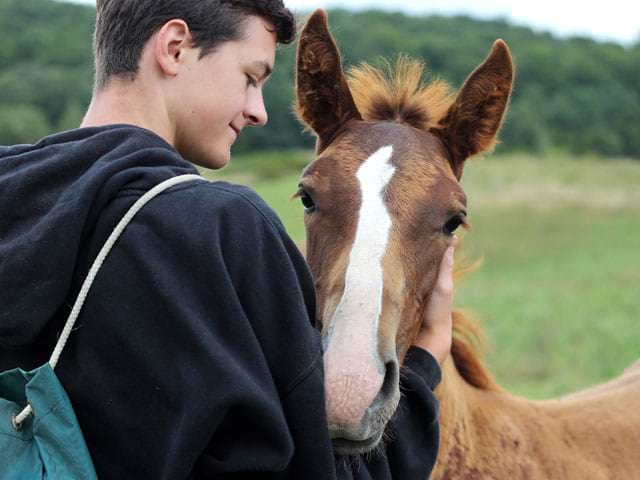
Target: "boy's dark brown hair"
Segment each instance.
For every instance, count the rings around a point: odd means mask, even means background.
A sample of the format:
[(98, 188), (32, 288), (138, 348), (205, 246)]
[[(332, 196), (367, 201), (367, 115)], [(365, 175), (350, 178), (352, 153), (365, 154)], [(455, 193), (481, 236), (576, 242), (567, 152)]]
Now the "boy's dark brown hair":
[(117, 76), (133, 79), (138, 71), (138, 64), (144, 46), (151, 36), (167, 22), (173, 19), (180, 19), (185, 21), (189, 27), (193, 40), (193, 46), (201, 49), (200, 58), (210, 53), (222, 42), (238, 39), (243, 35), (243, 22), (249, 14), (259, 16), (273, 23), (278, 43), (287, 44), (293, 41), (296, 31), (296, 25), (293, 15), (284, 5), (282, 0), (97, 0), (97, 16), (94, 36), (95, 76), (95, 86), (98, 90), (104, 87), (110, 78)]

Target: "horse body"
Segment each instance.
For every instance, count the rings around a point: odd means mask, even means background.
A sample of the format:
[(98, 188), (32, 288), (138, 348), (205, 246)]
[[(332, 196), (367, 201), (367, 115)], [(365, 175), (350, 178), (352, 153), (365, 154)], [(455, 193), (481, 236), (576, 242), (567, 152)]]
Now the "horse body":
[(553, 400), (535, 401), (513, 395), (499, 388), (479, 388), (470, 384), (459, 372), (454, 358), (450, 357), (443, 365), (443, 381), (436, 391), (440, 404), (441, 449), (431, 478), (444, 480), (461, 478), (504, 479), (624, 479), (639, 478), (640, 409), (632, 407), (640, 404), (640, 368), (600, 386)]
[[(345, 75), (323, 11), (312, 14), (301, 36), (298, 50), (297, 109), (299, 116), (317, 135), (317, 158), (302, 173), (298, 194), (305, 208), (306, 256), (317, 286), (317, 318), (323, 331), (326, 405), (329, 428), (337, 453), (356, 454), (372, 451), (379, 442), (399, 399), (399, 367), (421, 328), (424, 310), (435, 284), (437, 269), (457, 227), (466, 226), (466, 196), (459, 182), (466, 159), (493, 148), (513, 86), (513, 64), (507, 44), (498, 39), (484, 62), (473, 71), (456, 95), (441, 81), (422, 84), (423, 64), (402, 58), (387, 72), (365, 65)], [(459, 312), (454, 312), (451, 357), (443, 364), (443, 381), (436, 391), (440, 401), (441, 447), (433, 478), (560, 479), (640, 478), (640, 364), (608, 383), (554, 400), (532, 401), (509, 394), (496, 383), (481, 361), (475, 343), (479, 336), (477, 324)]]

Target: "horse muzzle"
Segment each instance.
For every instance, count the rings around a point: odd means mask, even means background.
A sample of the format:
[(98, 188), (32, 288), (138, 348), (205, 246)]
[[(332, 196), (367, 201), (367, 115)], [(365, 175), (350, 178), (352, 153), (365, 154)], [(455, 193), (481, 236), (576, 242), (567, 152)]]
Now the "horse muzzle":
[(382, 438), (387, 423), (397, 408), (400, 396), (399, 387), (399, 370), (398, 363), (395, 359), (384, 364), (383, 372), (369, 364), (356, 359), (342, 358), (337, 366), (331, 358), (325, 357), (325, 388), (327, 417), (330, 435), (337, 454), (358, 454), (367, 452), (375, 448)]

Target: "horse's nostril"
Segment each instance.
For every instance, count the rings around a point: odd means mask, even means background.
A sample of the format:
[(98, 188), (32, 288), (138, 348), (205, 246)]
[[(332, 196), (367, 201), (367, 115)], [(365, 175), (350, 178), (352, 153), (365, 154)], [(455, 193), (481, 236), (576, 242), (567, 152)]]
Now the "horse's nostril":
[(385, 363), (385, 374), (381, 389), (374, 401), (373, 406), (378, 406), (390, 400), (389, 399), (394, 397), (399, 387), (398, 383), (399, 381), (399, 370), (397, 362), (393, 361)]

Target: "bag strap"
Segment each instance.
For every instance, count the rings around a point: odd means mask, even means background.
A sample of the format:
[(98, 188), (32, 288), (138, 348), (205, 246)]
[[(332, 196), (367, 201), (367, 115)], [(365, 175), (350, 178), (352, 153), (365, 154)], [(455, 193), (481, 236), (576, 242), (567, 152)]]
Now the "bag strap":
[[(83, 305), (95, 278), (107, 256), (115, 243), (130, 222), (143, 206), (158, 195), (173, 186), (186, 182), (197, 180), (204, 180), (201, 176), (193, 174), (187, 174), (174, 177), (164, 181), (154, 187), (137, 200), (120, 221), (108, 238), (94, 261), (90, 270), (82, 285), (81, 289), (50, 358), (49, 363), (53, 370), (56, 366)], [(22, 411), (12, 419), (14, 427), (18, 427), (32, 412), (31, 405), (27, 405)]]

